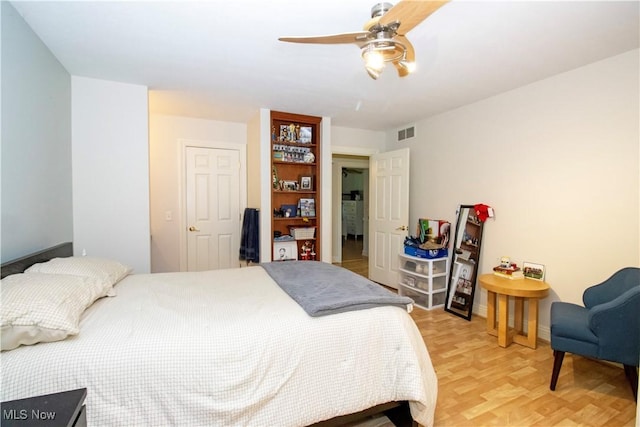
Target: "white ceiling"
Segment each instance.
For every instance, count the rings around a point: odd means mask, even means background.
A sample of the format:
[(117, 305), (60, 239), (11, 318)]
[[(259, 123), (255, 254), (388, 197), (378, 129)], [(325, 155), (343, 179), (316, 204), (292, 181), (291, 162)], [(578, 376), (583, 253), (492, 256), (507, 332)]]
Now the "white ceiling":
[(401, 79), (390, 65), (376, 82), (366, 74), (356, 45), (302, 45), (279, 42), (277, 37), (318, 35), (359, 31), (369, 18), (373, 0), (230, 0), (192, 1), (16, 1), (12, 3), (70, 74), (149, 86), (152, 112), (246, 123), (260, 108), (332, 117), (332, 125), (379, 130), (393, 128), (639, 47), (639, 1), (487, 1), (453, 0), (407, 34), (415, 48), (418, 71)]

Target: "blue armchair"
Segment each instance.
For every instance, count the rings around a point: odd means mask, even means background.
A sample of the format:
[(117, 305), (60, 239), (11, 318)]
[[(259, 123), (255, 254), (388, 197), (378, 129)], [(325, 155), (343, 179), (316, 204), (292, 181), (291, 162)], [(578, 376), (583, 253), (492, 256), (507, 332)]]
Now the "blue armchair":
[(640, 356), (640, 269), (628, 267), (618, 271), (605, 281), (586, 289), (583, 295), (584, 307), (574, 304), (562, 302), (553, 302), (551, 306), (551, 347), (554, 352), (554, 363), (550, 389), (555, 390), (565, 352), (623, 364), (626, 375), (636, 399), (638, 386), (638, 368)]

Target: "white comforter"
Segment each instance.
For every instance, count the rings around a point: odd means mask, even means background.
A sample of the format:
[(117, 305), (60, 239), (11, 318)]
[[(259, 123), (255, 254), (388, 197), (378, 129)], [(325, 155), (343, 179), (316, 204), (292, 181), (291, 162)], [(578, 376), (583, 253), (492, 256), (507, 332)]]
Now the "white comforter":
[(25, 346), (1, 354), (2, 380), (2, 401), (85, 387), (89, 390), (86, 402), (89, 424), (94, 426), (117, 425), (203, 425), (299, 426), (362, 410), (380, 403), (397, 400), (409, 400), (412, 416), (423, 425), (432, 426), (437, 392), (437, 380), (421, 335), (409, 315), (398, 307), (384, 307), (311, 318), (276, 285), (262, 268), (255, 267), (194, 273), (145, 274), (129, 276), (115, 286), (118, 296), (100, 299), (84, 314), (79, 335), (60, 342)]

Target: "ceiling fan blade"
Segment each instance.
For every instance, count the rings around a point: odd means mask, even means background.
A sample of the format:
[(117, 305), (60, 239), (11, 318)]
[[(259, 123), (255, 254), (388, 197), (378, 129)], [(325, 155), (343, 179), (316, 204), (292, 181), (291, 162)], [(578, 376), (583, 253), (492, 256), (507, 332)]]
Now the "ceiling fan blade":
[(371, 30), (374, 26), (378, 25), (380, 18), (380, 16), (377, 16), (372, 18), (366, 23), (365, 24), (363, 28), (366, 31), (371, 31)]
[(356, 44), (364, 42), (371, 33), (368, 31), (357, 31), (359, 32), (346, 33), (330, 35), (320, 36), (286, 37), (280, 37), (278, 40), (285, 42), (319, 44), (341, 44), (356, 43)]
[(401, 0), (380, 18), (379, 24), (387, 26), (396, 22), (401, 22), (396, 34), (404, 35), (449, 1), (451, 0)]
[[(412, 45), (406, 37), (398, 35), (394, 38), (406, 47), (406, 54), (404, 60), (408, 63), (415, 63), (415, 51)], [(394, 61), (393, 64), (396, 69), (398, 73), (399, 77), (405, 77), (410, 74), (412, 70), (411, 70), (406, 66), (401, 65), (399, 61)]]

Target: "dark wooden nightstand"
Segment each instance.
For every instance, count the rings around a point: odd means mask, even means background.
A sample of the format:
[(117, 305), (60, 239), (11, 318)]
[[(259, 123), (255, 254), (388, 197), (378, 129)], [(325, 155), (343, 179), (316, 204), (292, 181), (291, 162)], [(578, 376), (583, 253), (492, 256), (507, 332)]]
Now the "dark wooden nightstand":
[(1, 403), (1, 415), (0, 424), (4, 427), (40, 427), (64, 426), (71, 427), (87, 427), (86, 414), (84, 403), (87, 393), (87, 388), (80, 389), (22, 399), (4, 402)]

